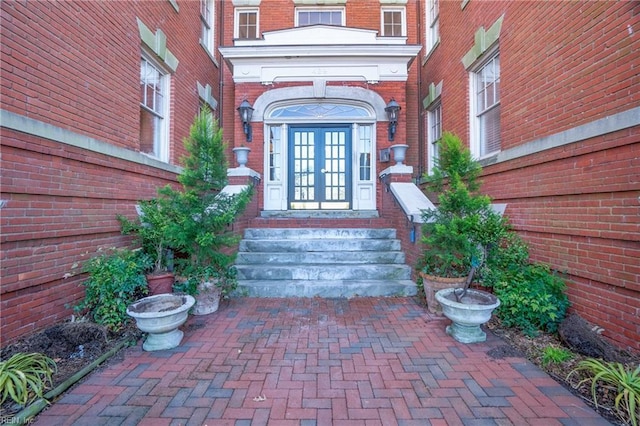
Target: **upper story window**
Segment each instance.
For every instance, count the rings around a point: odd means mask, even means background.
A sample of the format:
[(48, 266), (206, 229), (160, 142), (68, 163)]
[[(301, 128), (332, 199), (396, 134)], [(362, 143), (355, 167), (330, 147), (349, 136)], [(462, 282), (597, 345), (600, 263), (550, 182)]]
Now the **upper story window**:
[(141, 58), (140, 79), (140, 151), (164, 161), (168, 161), (168, 127), (170, 75), (143, 55)]
[(341, 26), (345, 25), (344, 9), (341, 8), (337, 9), (328, 9), (306, 8), (296, 8), (296, 26), (300, 27), (304, 26), (320, 24)]
[(257, 39), (259, 32), (259, 18), (258, 9), (252, 8), (253, 9), (245, 8), (235, 10), (235, 32), (234, 37), (237, 39)]
[(426, 52), (429, 52), (435, 47), (439, 40), (439, 0), (427, 0), (426, 15), (426, 20), (427, 24), (426, 29)]
[(428, 173), (431, 174), (437, 159), (439, 158), (438, 143), (442, 135), (442, 106), (441, 101), (436, 101), (427, 111), (427, 150), (428, 156), (427, 161), (428, 169)]
[(200, 15), (202, 32), (201, 30), (201, 43), (206, 48), (209, 53), (213, 54), (215, 50), (214, 25), (214, 0), (200, 0)]
[(381, 17), (382, 25), (382, 36), (387, 37), (398, 37), (406, 35), (405, 14), (405, 8), (381, 8), (382, 19)]
[(472, 109), (470, 116), (472, 120), (471, 129), (472, 151), (480, 158), (499, 152), (501, 148), (500, 129), (500, 65), (499, 56), (496, 51), (470, 73), (470, 82), (472, 98), (470, 104)]

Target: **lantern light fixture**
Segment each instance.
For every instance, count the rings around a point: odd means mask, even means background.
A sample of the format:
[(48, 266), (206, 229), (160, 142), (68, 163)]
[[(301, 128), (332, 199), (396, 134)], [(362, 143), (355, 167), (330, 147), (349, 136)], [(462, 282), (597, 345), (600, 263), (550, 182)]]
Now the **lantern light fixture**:
[(385, 108), (389, 122), (388, 127), (388, 140), (393, 142), (396, 131), (398, 120), (399, 112), (401, 108), (399, 104), (392, 98), (389, 102)]
[(243, 125), (243, 130), (245, 134), (247, 143), (252, 141), (252, 128), (250, 123), (254, 109), (249, 102), (245, 98), (237, 109)]

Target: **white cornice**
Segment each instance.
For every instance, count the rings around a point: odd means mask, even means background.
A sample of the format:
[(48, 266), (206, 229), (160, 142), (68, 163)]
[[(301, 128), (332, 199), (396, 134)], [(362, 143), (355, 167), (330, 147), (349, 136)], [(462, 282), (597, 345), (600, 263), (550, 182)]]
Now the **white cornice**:
[(262, 39), (246, 39), (234, 41), (234, 46), (238, 47), (243, 46), (308, 45), (337, 45), (398, 44), (402, 45), (406, 44), (406, 37), (377, 37), (377, 30), (370, 30), (357, 28), (325, 25), (312, 25), (307, 26), (264, 32)]
[(407, 45), (405, 38), (376, 37), (377, 31), (343, 27), (319, 25), (268, 32), (264, 34), (264, 39), (236, 41), (233, 47), (219, 47), (220, 52), (233, 71), (234, 82), (239, 83), (258, 82), (269, 84), (276, 82), (309, 81), (316, 79), (322, 79), (326, 81), (366, 81), (372, 83), (383, 81), (406, 81), (408, 74), (408, 67), (421, 49), (420, 45)]

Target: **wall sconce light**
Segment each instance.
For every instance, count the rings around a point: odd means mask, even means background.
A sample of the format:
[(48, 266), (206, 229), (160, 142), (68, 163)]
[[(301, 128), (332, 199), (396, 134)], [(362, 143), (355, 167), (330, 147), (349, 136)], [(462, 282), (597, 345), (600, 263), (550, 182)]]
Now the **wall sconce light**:
[(251, 143), (252, 139), (252, 128), (250, 123), (254, 109), (249, 102), (245, 98), (237, 109), (239, 113), (243, 126), (243, 130), (246, 136), (246, 141)]
[(396, 130), (398, 119), (399, 112), (401, 108), (399, 104), (392, 98), (385, 108), (388, 118), (389, 122), (388, 129), (388, 140), (393, 142)]

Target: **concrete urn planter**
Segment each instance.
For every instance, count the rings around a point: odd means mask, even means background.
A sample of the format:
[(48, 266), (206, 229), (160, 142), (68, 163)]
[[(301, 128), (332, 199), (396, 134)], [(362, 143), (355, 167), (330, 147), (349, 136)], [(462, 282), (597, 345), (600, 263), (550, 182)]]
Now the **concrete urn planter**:
[(146, 297), (135, 302), (127, 307), (127, 314), (135, 319), (137, 327), (142, 331), (148, 333), (143, 346), (144, 351), (154, 351), (174, 348), (180, 344), (184, 333), (178, 329), (187, 319), (189, 310), (195, 303), (195, 299), (189, 295), (167, 294), (160, 294)]
[(457, 302), (452, 292), (461, 289), (444, 289), (436, 292), (436, 299), (442, 307), (444, 315), (452, 321), (451, 325), (447, 326), (446, 332), (456, 340), (462, 343), (471, 343), (482, 342), (486, 340), (486, 333), (482, 330), (480, 326), (488, 322), (491, 317), (493, 310), (497, 308), (500, 304), (499, 299), (492, 294), (482, 291), (468, 288), (467, 293), (461, 302)]
[(393, 153), (394, 161), (396, 161), (396, 165), (403, 165), (403, 163), (406, 157), (406, 152), (409, 146), (406, 144), (395, 144), (390, 147)]
[(247, 147), (237, 147), (232, 150), (235, 154), (237, 163), (238, 163), (239, 167), (243, 168), (247, 166), (246, 165), (248, 161), (248, 155), (251, 150)]
[(198, 292), (195, 296), (196, 303), (192, 312), (195, 315), (206, 315), (218, 311), (221, 294), (221, 290), (212, 282), (203, 282), (198, 285)]

